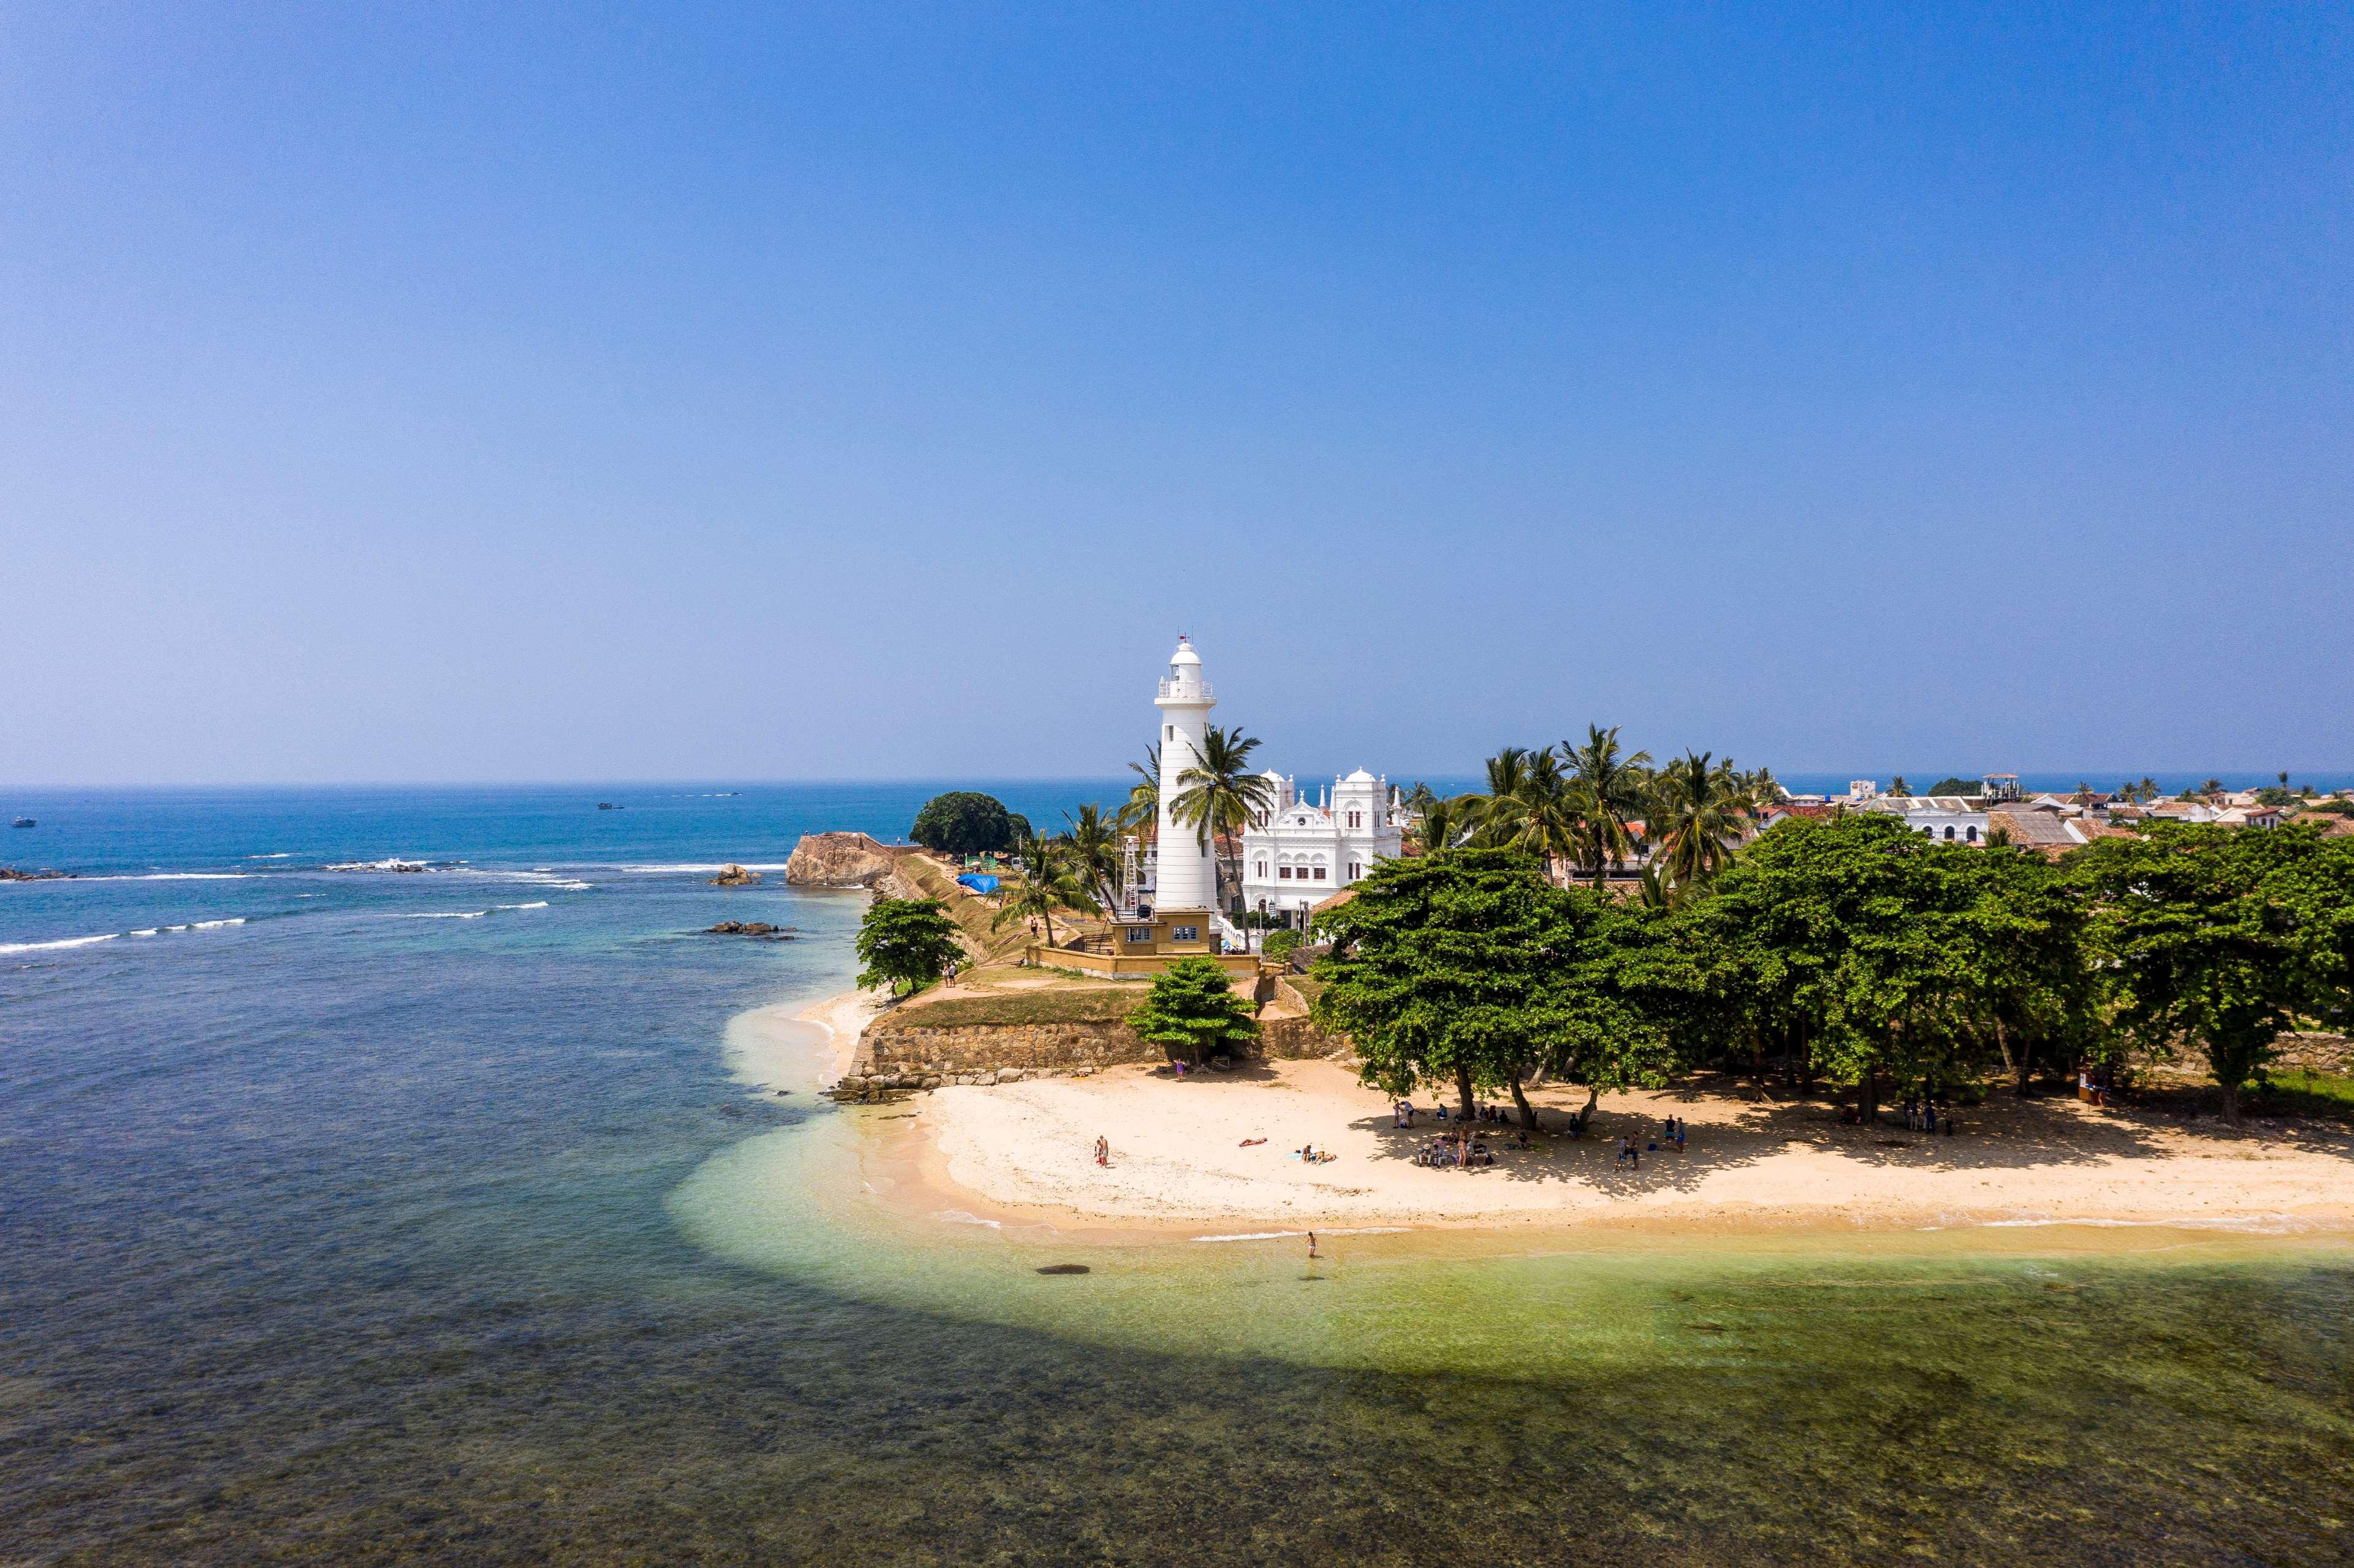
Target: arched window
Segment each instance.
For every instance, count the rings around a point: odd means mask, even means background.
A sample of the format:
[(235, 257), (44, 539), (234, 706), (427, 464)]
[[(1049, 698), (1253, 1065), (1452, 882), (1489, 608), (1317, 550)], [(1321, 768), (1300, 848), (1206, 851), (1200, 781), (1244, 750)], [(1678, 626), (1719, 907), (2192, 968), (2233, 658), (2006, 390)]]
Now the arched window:
[(1951, 842), (1956, 838), (1955, 829), (1949, 824), (1944, 831), (1944, 839), (1947, 842)]
[(1351, 810), (1348, 816), (1348, 826), (1352, 829), (1358, 829), (1362, 827), (1362, 813), (1357, 810)]
[(1978, 830), (1975, 825), (1966, 828), (1966, 841), (1972, 843), (1977, 842), (1978, 838)]

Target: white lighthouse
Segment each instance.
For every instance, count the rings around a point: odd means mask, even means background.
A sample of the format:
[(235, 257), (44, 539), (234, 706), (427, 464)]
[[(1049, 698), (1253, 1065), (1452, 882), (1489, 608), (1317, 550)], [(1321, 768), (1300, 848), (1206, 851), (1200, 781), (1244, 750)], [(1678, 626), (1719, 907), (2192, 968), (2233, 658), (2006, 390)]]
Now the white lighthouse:
[(1175, 821), (1174, 803), (1185, 787), (1179, 782), (1182, 774), (1200, 764), (1210, 711), (1215, 703), (1212, 688), (1203, 677), (1201, 660), (1182, 635), (1155, 701), (1161, 715), (1158, 833), (1156, 880), (1156, 916), (1173, 911), (1212, 911), (1215, 906), (1214, 839), (1200, 840), (1196, 830)]

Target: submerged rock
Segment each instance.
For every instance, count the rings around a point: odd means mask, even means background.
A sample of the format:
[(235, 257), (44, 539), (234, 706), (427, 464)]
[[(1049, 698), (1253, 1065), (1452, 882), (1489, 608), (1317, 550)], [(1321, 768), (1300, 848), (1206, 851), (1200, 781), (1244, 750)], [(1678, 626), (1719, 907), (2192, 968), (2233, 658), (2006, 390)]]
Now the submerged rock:
[(737, 935), (772, 940), (791, 940), (797, 936), (793, 928), (758, 921), (748, 922), (725, 920), (708, 928), (705, 934)]
[(16, 882), (59, 879), (71, 879), (78, 874), (45, 868), (41, 870), (29, 872), (0, 866), (0, 882)]

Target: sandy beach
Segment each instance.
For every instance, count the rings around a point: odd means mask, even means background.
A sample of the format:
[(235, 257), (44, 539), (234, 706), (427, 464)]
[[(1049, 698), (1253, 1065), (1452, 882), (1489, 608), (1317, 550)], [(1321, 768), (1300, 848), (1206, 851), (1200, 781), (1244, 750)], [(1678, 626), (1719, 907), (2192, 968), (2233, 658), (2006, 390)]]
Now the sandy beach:
[[(956, 1203), (993, 1214), (1085, 1226), (1384, 1224), (1481, 1226), (1637, 1224), (1737, 1228), (1831, 1224), (1893, 1227), (2043, 1223), (2181, 1224), (2256, 1229), (2354, 1227), (2354, 1132), (2326, 1122), (2226, 1130), (2214, 1122), (1999, 1094), (1964, 1112), (1956, 1136), (1907, 1132), (1893, 1109), (1877, 1128), (1843, 1127), (1822, 1103), (1777, 1105), (1713, 1083), (1605, 1097), (1586, 1137), (1540, 1136), (1515, 1149), (1511, 1126), (1480, 1125), (1497, 1163), (1469, 1171), (1417, 1167), (1414, 1150), (1446, 1128), (1419, 1100), (1414, 1130), (1394, 1128), (1389, 1102), (1337, 1063), (1304, 1060), (1185, 1077), (1142, 1066), (989, 1087), (949, 1087), (907, 1099), (886, 1138), (919, 1139), (908, 1203)], [(1637, 1171), (1616, 1166), (1619, 1137), (1656, 1143), (1670, 1113), (1690, 1124), (1687, 1150), (1647, 1150)], [(1585, 1101), (1585, 1090), (1558, 1087), (1531, 1096), (1555, 1127)], [(1098, 1168), (1090, 1152), (1098, 1134), (1110, 1139), (1110, 1164)], [(1296, 1152), (1310, 1144), (1335, 1159), (1306, 1164)]]

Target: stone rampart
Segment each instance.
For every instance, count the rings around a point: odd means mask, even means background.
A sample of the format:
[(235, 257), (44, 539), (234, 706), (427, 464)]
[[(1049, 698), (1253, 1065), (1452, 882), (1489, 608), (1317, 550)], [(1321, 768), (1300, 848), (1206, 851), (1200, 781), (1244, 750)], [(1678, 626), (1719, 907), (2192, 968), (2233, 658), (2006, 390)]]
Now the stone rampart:
[[(927, 1089), (954, 1085), (989, 1085), (1045, 1076), (1083, 1075), (1113, 1065), (1162, 1062), (1167, 1055), (1161, 1046), (1141, 1040), (1122, 1022), (890, 1026), (870, 1025), (861, 1038), (851, 1070), (836, 1086), (842, 1094), (855, 1096), (887, 1090)], [(1304, 1018), (1263, 1019), (1257, 1055), (1279, 1060), (1341, 1054), (1346, 1044), (1319, 1032)]]

